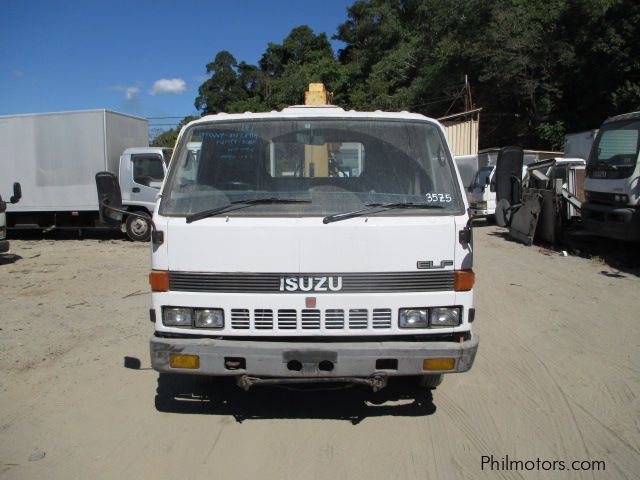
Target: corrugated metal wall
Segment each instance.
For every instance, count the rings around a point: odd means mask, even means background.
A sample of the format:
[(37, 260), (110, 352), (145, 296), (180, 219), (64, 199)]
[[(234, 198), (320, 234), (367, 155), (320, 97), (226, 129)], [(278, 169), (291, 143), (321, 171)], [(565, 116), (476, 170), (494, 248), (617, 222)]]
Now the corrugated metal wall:
[(446, 128), (447, 138), (452, 149), (454, 156), (467, 155), (477, 155), (478, 151), (479, 137), (479, 118), (475, 116), (469, 119), (458, 121), (448, 121), (442, 122)]

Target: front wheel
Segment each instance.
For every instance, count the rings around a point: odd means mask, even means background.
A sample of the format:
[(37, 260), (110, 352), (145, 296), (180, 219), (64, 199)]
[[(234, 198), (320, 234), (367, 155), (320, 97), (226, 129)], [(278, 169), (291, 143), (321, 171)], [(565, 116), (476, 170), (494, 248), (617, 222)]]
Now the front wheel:
[[(127, 216), (125, 226), (126, 233), (132, 240), (137, 241), (145, 242), (149, 240), (151, 233), (151, 218), (146, 212), (136, 212), (137, 216), (131, 215)], [(139, 217), (138, 215), (143, 216), (144, 219)]]

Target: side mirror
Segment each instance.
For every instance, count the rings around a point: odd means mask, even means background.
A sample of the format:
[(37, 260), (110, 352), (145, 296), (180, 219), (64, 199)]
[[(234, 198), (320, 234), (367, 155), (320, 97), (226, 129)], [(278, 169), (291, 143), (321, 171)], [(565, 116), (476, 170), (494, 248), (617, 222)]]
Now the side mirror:
[(490, 192), (496, 192), (496, 184), (495, 182), (491, 182), (490, 185)]
[(120, 186), (115, 175), (110, 172), (98, 172), (95, 177), (98, 195), (99, 213), (100, 221), (110, 225), (121, 225), (123, 216), (122, 202)]
[(485, 179), (485, 185), (490, 185), (490, 179), (491, 178), (487, 177)]
[(18, 202), (21, 198), (22, 197), (21, 184), (17, 182), (16, 181), (13, 185), (13, 194), (11, 198), (10, 199), (10, 203), (14, 204)]

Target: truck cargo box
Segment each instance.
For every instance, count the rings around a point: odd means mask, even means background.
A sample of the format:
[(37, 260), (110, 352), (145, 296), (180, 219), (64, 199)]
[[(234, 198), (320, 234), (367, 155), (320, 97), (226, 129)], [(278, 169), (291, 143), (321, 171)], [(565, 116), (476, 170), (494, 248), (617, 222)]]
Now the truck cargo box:
[(0, 191), (10, 191), (13, 182), (20, 182), (24, 193), (20, 203), (8, 206), (7, 212), (31, 212), (98, 211), (94, 177), (97, 172), (107, 170), (117, 174), (119, 158), (126, 148), (148, 146), (148, 123), (146, 119), (101, 109), (95, 110), (4, 116), (0, 116)]

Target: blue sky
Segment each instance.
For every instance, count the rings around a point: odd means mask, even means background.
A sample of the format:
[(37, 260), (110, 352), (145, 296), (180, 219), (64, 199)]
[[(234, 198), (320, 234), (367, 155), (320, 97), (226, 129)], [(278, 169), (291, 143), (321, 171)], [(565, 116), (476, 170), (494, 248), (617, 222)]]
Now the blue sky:
[[(256, 64), (270, 42), (280, 43), (294, 27), (307, 23), (316, 33), (326, 32), (330, 38), (347, 18), (346, 9), (354, 0), (295, 1), (263, 0), (206, 1), (202, 0), (48, 1), (0, 0), (0, 115), (105, 108), (146, 117), (180, 117), (196, 113), (193, 103), (199, 86), (206, 77), (205, 67), (219, 50), (228, 50), (239, 60)], [(151, 120), (151, 126), (175, 120)], [(340, 42), (332, 41), (335, 50), (341, 47)]]

